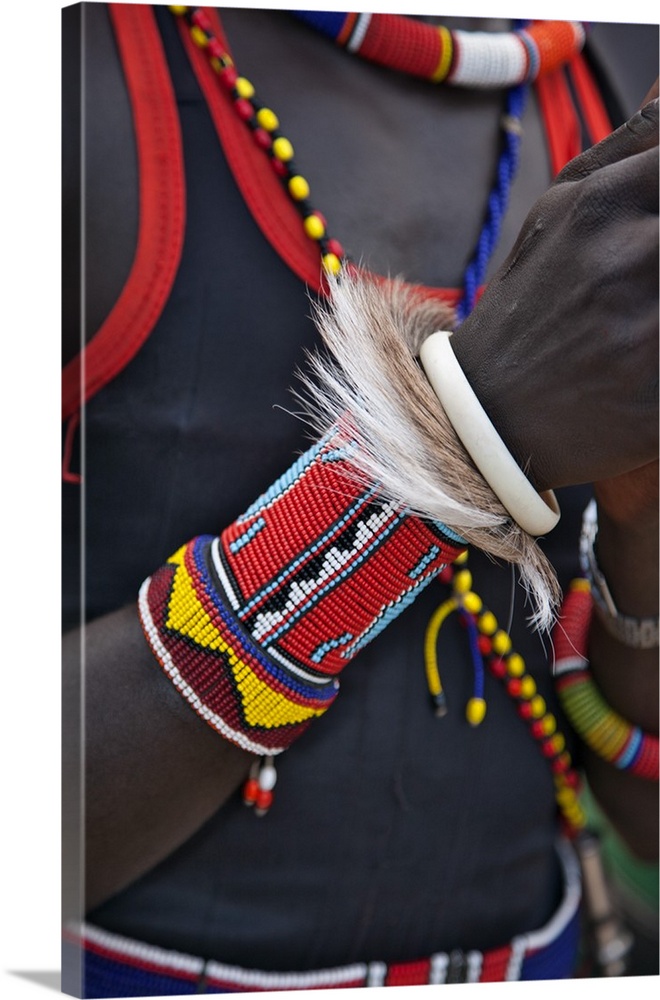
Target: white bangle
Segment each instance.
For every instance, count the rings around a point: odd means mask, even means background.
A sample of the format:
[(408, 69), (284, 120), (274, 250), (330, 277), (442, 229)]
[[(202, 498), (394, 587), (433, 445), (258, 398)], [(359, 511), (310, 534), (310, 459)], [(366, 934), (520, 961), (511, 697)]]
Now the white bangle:
[(426, 338), (420, 349), (420, 360), (430, 383), (462, 443), (482, 475), (511, 517), (524, 531), (536, 536), (545, 534), (555, 527), (560, 517), (560, 511), (554, 492), (550, 490), (538, 494), (511, 455), (469, 384), (450, 345), (451, 332), (439, 331)]

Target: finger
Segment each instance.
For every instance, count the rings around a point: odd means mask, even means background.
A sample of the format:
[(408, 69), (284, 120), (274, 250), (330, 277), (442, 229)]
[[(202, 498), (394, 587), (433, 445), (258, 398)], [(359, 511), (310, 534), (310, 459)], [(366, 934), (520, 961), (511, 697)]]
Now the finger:
[(633, 115), (630, 119), (602, 141), (569, 162), (556, 178), (555, 184), (582, 179), (600, 169), (658, 145), (658, 98), (655, 98)]

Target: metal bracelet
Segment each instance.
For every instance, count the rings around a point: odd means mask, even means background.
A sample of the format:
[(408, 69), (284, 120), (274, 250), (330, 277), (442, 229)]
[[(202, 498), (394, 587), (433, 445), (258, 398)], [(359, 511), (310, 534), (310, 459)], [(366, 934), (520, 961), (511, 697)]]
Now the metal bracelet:
[(605, 578), (597, 563), (594, 546), (598, 531), (597, 510), (596, 500), (592, 499), (584, 511), (579, 550), (581, 571), (591, 584), (594, 609), (606, 630), (621, 643), (631, 648), (642, 649), (656, 648), (659, 644), (659, 622), (658, 617), (637, 618), (621, 614), (616, 606)]

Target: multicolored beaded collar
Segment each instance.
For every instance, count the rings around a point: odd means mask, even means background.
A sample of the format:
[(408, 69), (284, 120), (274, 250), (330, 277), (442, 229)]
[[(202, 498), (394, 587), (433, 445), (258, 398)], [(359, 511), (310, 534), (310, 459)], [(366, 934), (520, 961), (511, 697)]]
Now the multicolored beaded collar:
[(564, 64), (584, 46), (585, 32), (582, 22), (564, 21), (538, 21), (527, 27), (517, 27), (514, 31), (494, 33), (451, 30), (441, 25), (430, 25), (399, 14), (290, 11), (294, 16), (330, 38), (351, 53), (385, 67), (423, 78), (432, 82), (477, 89), (504, 88), (531, 82)]

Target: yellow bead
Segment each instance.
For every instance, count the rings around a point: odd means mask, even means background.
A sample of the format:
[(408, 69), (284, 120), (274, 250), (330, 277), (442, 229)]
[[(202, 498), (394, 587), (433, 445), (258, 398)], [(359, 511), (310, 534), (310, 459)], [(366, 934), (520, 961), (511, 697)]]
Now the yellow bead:
[(322, 221), (318, 216), (311, 214), (304, 219), (304, 228), (307, 235), (312, 239), (317, 240), (321, 238), (325, 235), (325, 228)]
[(576, 800), (576, 792), (571, 788), (567, 786), (556, 791), (555, 796), (560, 805), (565, 806), (573, 805)]
[(478, 614), (481, 610), (483, 605), (481, 599), (478, 594), (473, 591), (469, 591), (462, 599), (462, 604), (466, 611), (472, 614)]
[(170, 12), (176, 15), (182, 15), (186, 13), (188, 9), (188, 6), (174, 5), (169, 5)]
[(491, 635), (496, 632), (498, 623), (494, 614), (489, 611), (485, 611), (479, 618), (477, 623), (480, 631), (486, 635)]
[(293, 158), (294, 150), (290, 141), (284, 137), (279, 137), (273, 141), (272, 151), (276, 158), (283, 162), (287, 162)]
[(294, 200), (300, 201), (309, 197), (310, 191), (309, 185), (305, 178), (300, 175), (294, 175), (289, 181), (288, 186), (289, 192)]
[(588, 580), (581, 578), (576, 578), (571, 581), (569, 588), (571, 591), (586, 592), (590, 592), (591, 588), (590, 582)]
[(557, 754), (561, 753), (565, 749), (566, 743), (563, 734), (558, 733), (553, 736), (552, 740), (552, 744), (554, 749)]
[(191, 29), (191, 36), (196, 45), (202, 48), (208, 45), (208, 38), (205, 32), (198, 26), (194, 25)]
[(523, 658), (517, 653), (513, 653), (506, 659), (506, 666), (508, 674), (513, 677), (521, 677), (525, 671), (525, 663)]
[(548, 736), (555, 732), (556, 728), (556, 720), (554, 716), (550, 712), (541, 719), (541, 725), (544, 735)]
[(472, 576), (469, 570), (465, 569), (458, 572), (455, 576), (453, 582), (453, 586), (455, 591), (460, 594), (465, 594), (472, 589)]
[(530, 675), (526, 675), (521, 678), (520, 690), (521, 696), (526, 699), (531, 699), (536, 694), (537, 688), (534, 680)]
[(323, 256), (322, 261), (323, 266), (327, 273), (334, 275), (337, 275), (340, 271), (342, 266), (339, 258), (333, 253), (328, 253)]
[(216, 73), (220, 73), (223, 69), (223, 66), (219, 58), (212, 56), (209, 60), (211, 66)]
[(486, 702), (483, 698), (473, 697), (468, 702), (466, 708), (466, 717), (471, 726), (478, 726), (483, 720), (485, 716), (487, 707)]
[(279, 120), (276, 114), (269, 108), (261, 108), (257, 113), (256, 117), (259, 125), (267, 131), (271, 132), (279, 127)]
[(512, 643), (508, 634), (502, 630), (498, 630), (492, 638), (493, 650), (499, 655), (505, 655), (512, 649)]
[(255, 93), (255, 89), (251, 82), (247, 78), (239, 76), (236, 80), (235, 86), (240, 98), (251, 100)]
[(462, 565), (466, 563), (468, 559), (468, 550), (466, 549), (459, 554), (453, 562), (454, 566)]
[(534, 718), (540, 718), (546, 713), (546, 703), (542, 696), (536, 695), (530, 702), (531, 711)]

